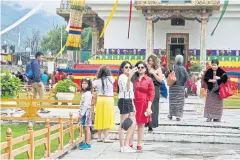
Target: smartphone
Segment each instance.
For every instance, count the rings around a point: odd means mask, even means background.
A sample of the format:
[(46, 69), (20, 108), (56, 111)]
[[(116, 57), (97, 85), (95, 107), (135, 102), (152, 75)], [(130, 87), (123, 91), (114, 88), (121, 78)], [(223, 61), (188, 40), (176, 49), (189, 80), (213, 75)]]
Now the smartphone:
[(132, 70), (133, 72), (137, 72), (138, 70), (137, 66), (136, 68), (135, 66)]

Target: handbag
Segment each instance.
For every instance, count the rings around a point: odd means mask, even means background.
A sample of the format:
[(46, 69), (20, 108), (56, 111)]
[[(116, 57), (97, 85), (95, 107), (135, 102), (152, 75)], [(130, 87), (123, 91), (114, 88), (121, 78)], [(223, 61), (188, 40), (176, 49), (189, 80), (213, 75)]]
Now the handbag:
[(131, 126), (133, 122), (131, 118), (126, 118), (123, 122), (121, 126), (121, 128), (125, 130), (126, 132), (130, 126)]
[[(133, 122), (131, 118), (130, 119), (129, 117), (125, 119), (122, 124), (121, 126), (122, 130), (123, 128), (126, 132), (130, 126), (131, 126)], [(125, 96), (125, 91), (124, 93), (123, 105), (123, 109), (125, 106), (125, 102), (124, 104)], [(129, 100), (130, 98), (130, 93), (129, 95)]]
[(231, 96), (233, 96), (232, 84), (230, 80), (226, 80), (228, 81), (226, 83), (222, 83), (220, 84), (219, 97), (222, 99), (227, 98)]
[[(173, 66), (173, 71), (171, 71), (171, 72), (169, 71), (170, 73), (168, 74), (168, 77), (167, 77), (167, 85), (170, 87), (176, 82), (176, 76), (175, 77), (174, 66)], [(168, 69), (168, 70), (170, 70)]]
[(163, 79), (160, 86), (160, 92), (163, 97), (166, 98), (168, 97), (168, 93), (166, 85)]

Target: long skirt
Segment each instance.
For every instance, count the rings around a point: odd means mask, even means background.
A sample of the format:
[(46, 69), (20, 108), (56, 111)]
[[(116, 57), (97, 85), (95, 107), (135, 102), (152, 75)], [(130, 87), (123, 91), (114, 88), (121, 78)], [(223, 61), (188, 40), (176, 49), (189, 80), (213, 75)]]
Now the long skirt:
[(222, 115), (223, 111), (223, 99), (219, 98), (219, 95), (216, 93), (212, 93), (208, 91), (207, 94), (205, 106), (204, 111), (204, 117), (212, 119), (217, 119), (221, 120)]
[(97, 99), (96, 108), (96, 112), (94, 124), (94, 129), (96, 130), (100, 130), (107, 129), (114, 130), (115, 128), (115, 114), (114, 101), (113, 97), (106, 97), (98, 96)]
[(175, 116), (181, 118), (183, 116), (183, 112), (185, 101), (185, 91), (184, 86), (174, 85), (172, 85), (169, 89), (169, 115), (171, 116)]
[(159, 106), (160, 92), (159, 86), (154, 86), (155, 88), (155, 95), (154, 100), (151, 107), (152, 113), (152, 121), (148, 123), (148, 127), (153, 128), (159, 127), (158, 126), (159, 122), (158, 124), (159, 109)]

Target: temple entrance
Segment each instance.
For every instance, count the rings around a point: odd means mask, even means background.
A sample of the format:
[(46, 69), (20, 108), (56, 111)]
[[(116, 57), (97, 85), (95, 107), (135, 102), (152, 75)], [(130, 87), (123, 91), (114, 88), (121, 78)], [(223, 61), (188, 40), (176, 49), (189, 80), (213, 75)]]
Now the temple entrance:
[(179, 54), (184, 56), (184, 45), (180, 45), (176, 44), (178, 45), (172, 44), (170, 46), (170, 61), (174, 61), (176, 56), (179, 55)]
[(188, 59), (189, 41), (189, 34), (187, 33), (167, 33), (167, 42), (166, 46), (167, 50), (166, 51), (168, 62), (169, 67), (172, 68), (173, 64), (175, 64), (175, 59), (176, 55), (180, 54), (183, 55), (184, 59), (184, 66), (187, 63)]

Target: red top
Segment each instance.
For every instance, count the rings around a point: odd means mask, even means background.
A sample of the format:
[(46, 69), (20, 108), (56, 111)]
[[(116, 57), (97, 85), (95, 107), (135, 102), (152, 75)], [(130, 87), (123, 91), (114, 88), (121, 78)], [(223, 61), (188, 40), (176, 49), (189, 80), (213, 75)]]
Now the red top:
[(144, 113), (146, 112), (148, 105), (148, 101), (149, 101), (153, 102), (155, 94), (155, 91), (153, 82), (151, 78), (145, 75), (141, 80), (140, 82), (138, 78), (135, 82), (135, 88), (134, 95), (135, 97), (134, 102), (136, 109), (136, 120), (137, 124), (143, 124), (147, 123), (152, 120), (151, 116), (145, 116)]
[(141, 79), (143, 80), (139, 81), (139, 77), (137, 80), (136, 78), (135, 87), (134, 95), (136, 100), (145, 100), (153, 102), (155, 94), (155, 91), (153, 82), (151, 78), (146, 75)]
[(191, 63), (187, 63), (185, 67), (187, 70), (191, 67)]

